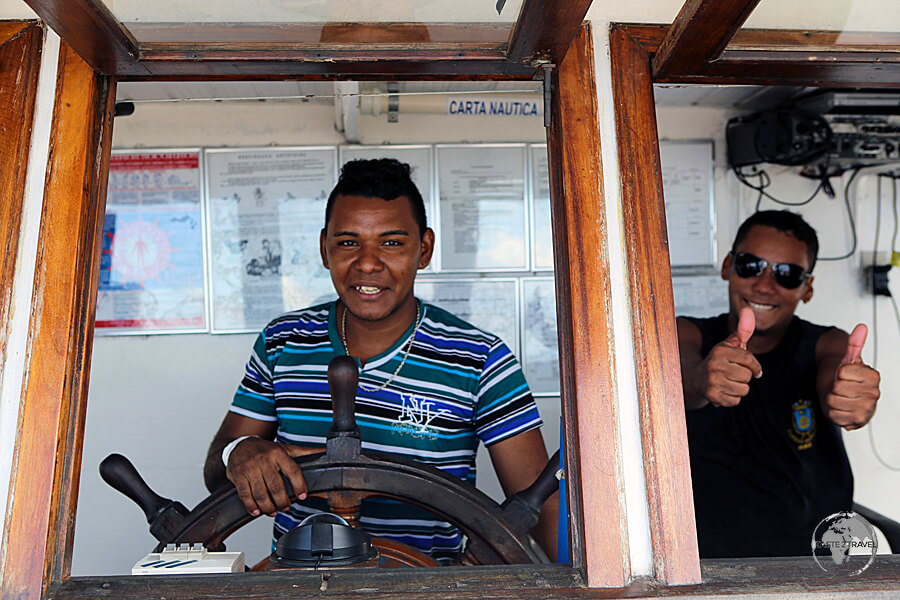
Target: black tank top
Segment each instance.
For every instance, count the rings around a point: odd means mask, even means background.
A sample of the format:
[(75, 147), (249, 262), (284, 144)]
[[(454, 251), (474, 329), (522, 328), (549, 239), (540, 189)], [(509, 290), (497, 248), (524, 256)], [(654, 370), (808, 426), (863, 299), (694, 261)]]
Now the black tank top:
[[(781, 344), (771, 351), (756, 356), (763, 369), (763, 378), (751, 380), (749, 393), (736, 407), (722, 408), (709, 405), (686, 413), (700, 558), (763, 556), (810, 556), (813, 530), (825, 516), (852, 508), (853, 478), (839, 428), (822, 413), (815, 385), (816, 368), (815, 349), (819, 337), (829, 329), (794, 317)], [(705, 357), (715, 345), (728, 337), (728, 314), (706, 319), (688, 318), (702, 333), (701, 355)]]

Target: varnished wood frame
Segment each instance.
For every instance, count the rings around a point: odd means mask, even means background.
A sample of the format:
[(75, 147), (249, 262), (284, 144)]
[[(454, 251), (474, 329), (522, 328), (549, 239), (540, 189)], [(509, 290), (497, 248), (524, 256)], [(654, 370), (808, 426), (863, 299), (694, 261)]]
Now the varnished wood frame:
[[(61, 56), (42, 224), (39, 265), (30, 331), (29, 376), (19, 425), (15, 499), (6, 544), (8, 576), (2, 584), (3, 597), (39, 598), (45, 588), (52, 597), (79, 597), (91, 583), (69, 577), (69, 572), (98, 270), (98, 237), (101, 232), (114, 93), (112, 80), (95, 72), (65, 44)], [(615, 423), (603, 424), (610, 432), (591, 444), (587, 468), (579, 470), (580, 440), (591, 440), (594, 413), (613, 416), (605, 392), (610, 391), (610, 342), (603, 308), (610, 300), (585, 310), (595, 284), (608, 291), (606, 257), (600, 254), (587, 255), (571, 242), (559, 264), (578, 263), (579, 289), (571, 291), (566, 273), (557, 278), (561, 326), (568, 331), (578, 330), (582, 339), (595, 338), (594, 346), (563, 344), (563, 352), (575, 352), (566, 364), (580, 364), (578, 375), (571, 377), (563, 394), (570, 414), (586, 415), (579, 434), (568, 433), (569, 463), (577, 474), (568, 484), (575, 506), (589, 505), (599, 516), (586, 528), (573, 518), (573, 566), (517, 567), (484, 570), (465, 576), (484, 585), (478, 589), (517, 590), (532, 598), (545, 597), (547, 588), (581, 590), (585, 585), (586, 556), (596, 557), (587, 570), (593, 586), (619, 586), (629, 579), (623, 560), (606, 562), (606, 554), (624, 558), (624, 529), (616, 482), (609, 479), (617, 468)], [(555, 96), (559, 106), (547, 141), (555, 162), (566, 173), (554, 179), (554, 206), (565, 213), (569, 204), (560, 194), (581, 194), (584, 210), (568, 217), (568, 231), (580, 231), (601, 246), (603, 230), (594, 230), (603, 213), (599, 182), (599, 144), (596, 130), (585, 127), (576, 140), (565, 140), (563, 129), (597, 121), (595, 95), (584, 95), (584, 89), (595, 89), (590, 34), (584, 29), (573, 49), (578, 55), (562, 65)], [(235, 593), (235, 597), (252, 597), (255, 588), (261, 597), (274, 597), (284, 584), (277, 577), (268, 582), (257, 578)], [(147, 597), (147, 578), (120, 582), (124, 596)], [(222, 584), (217, 577), (199, 581), (191, 593), (216, 595)], [(417, 576), (394, 577), (385, 590), (408, 590)], [(109, 582), (102, 582), (89, 595), (104, 595)], [(356, 574), (357, 587), (371, 579), (371, 573)], [(585, 393), (576, 403), (571, 393)], [(166, 580), (154, 579), (162, 591)], [(592, 486), (605, 487), (600, 496)]]
[(695, 583), (701, 580), (697, 545), (674, 305), (651, 70), (651, 55), (619, 28), (610, 30), (610, 53), (612, 64), (612, 85), (615, 104), (626, 258), (631, 300), (631, 310), (644, 465), (646, 479), (654, 569), (657, 579), (669, 585)]
[(0, 22), (0, 95), (0, 200), (0, 246), (3, 250), (0, 260), (0, 364), (4, 363), (6, 357), (12, 304), (13, 283), (18, 255), (19, 240), (31, 137), (43, 36), (41, 27), (35, 22)]
[(552, 0), (526, 0), (521, 7), (519, 16), (510, 34), (507, 55), (508, 59), (513, 62), (530, 62), (537, 58), (553, 63), (559, 63), (566, 54), (593, 0), (568, 0), (564, 2), (556, 2)]
[[(365, 23), (316, 25), (246, 24), (132, 25), (133, 32), (121, 24), (100, 0), (25, 0), (31, 8), (99, 72), (115, 76), (120, 80), (167, 79), (193, 80), (254, 78), (379, 79), (514, 79), (533, 75), (535, 59), (559, 64), (591, 3), (587, 0), (573, 0), (564, 3), (547, 0), (526, 0), (507, 40), (504, 27), (483, 23), (441, 24)], [(671, 27), (645, 27), (643, 32), (631, 31), (632, 38), (651, 37), (645, 46), (654, 56), (654, 81), (796, 85), (890, 86), (900, 80), (900, 42), (890, 35), (858, 34), (858, 43), (848, 48), (834, 45), (834, 32), (758, 31), (739, 30), (758, 0), (688, 0)]]
[(37, 260), (26, 353), (26, 363), (6, 521), (0, 598), (40, 598), (45, 586), (68, 577), (80, 468), (102, 229), (115, 91), (110, 78), (99, 75), (63, 42), (60, 52), (49, 157), (45, 182)]
[[(454, 79), (521, 77), (534, 74), (536, 59), (552, 63), (561, 62), (589, 7), (592, 0), (573, 0), (563, 3), (546, 0), (525, 0), (513, 28), (484, 23), (368, 23), (282, 24), (202, 23), (183, 25), (160, 24), (122, 25), (101, 0), (25, 0), (37, 14), (74, 47), (99, 72), (122, 79), (138, 80), (150, 78), (187, 79), (208, 77), (233, 78), (252, 76), (257, 79), (295, 77), (390, 79), (415, 78)], [(264, 29), (267, 37), (259, 38), (258, 33)]]
[[(753, 36), (753, 32), (741, 32), (719, 60), (702, 74), (691, 70), (668, 73), (662, 81), (746, 83), (801, 83), (812, 81), (814, 86), (836, 81), (840, 85), (858, 85), (861, 81), (868, 85), (896, 85), (896, 70), (893, 65), (897, 54), (895, 47), (882, 48), (880, 56), (883, 68), (873, 69), (867, 65), (873, 58), (873, 53), (851, 51), (835, 52), (833, 46), (829, 49), (809, 47), (808, 51), (797, 52), (788, 48), (775, 49), (770, 46), (738, 48), (734, 45), (744, 33)], [(685, 595), (698, 594), (733, 593), (737, 588), (727, 586), (743, 577), (726, 574), (736, 565), (723, 564), (721, 570), (714, 564), (704, 570), (704, 575), (714, 580), (717, 572), (726, 583), (726, 587), (702, 587), (686, 586), (676, 591), (672, 588), (659, 589), (637, 581), (621, 591), (591, 592), (594, 597), (617, 597), (637, 595), (665, 596), (677, 593)], [(583, 583), (577, 569), (569, 573), (556, 569), (535, 568), (530, 571), (532, 579), (540, 580), (541, 590), (536, 592), (532, 587), (515, 595), (526, 597), (550, 597), (546, 589), (565, 588), (573, 583), (576, 587), (568, 592), (557, 590), (551, 595), (559, 597), (573, 597), (582, 595), (577, 587)], [(791, 593), (799, 595), (812, 588), (814, 593), (842, 592), (846, 582), (826, 584), (809, 576), (803, 585), (785, 586), (779, 582), (771, 583), (752, 577), (744, 577), (742, 585), (753, 585), (755, 591), (768, 591), (772, 593)], [(461, 575), (455, 581), (464, 581), (478, 587), (471, 597), (483, 597), (483, 590), (513, 590), (519, 581), (518, 576), (507, 571), (485, 570), (484, 575), (497, 578), (493, 584), (484, 582), (482, 578)], [(74, 597), (82, 593), (92, 595), (105, 595), (111, 584), (102, 580), (72, 580), (63, 582), (65, 576), (53, 580), (62, 583), (54, 592)], [(881, 591), (895, 588), (900, 583), (896, 574), (896, 561), (888, 559), (879, 562), (892, 570), (873, 572), (879, 576), (874, 584), (871, 580), (858, 582), (854, 587), (859, 590)], [(642, 319), (641, 329), (635, 335), (643, 336), (643, 342), (650, 345), (641, 347), (641, 340), (635, 339), (638, 353), (655, 352), (651, 335), (645, 329), (648, 323), (659, 323), (659, 331), (665, 333), (667, 316), (659, 314), (635, 315), (635, 323)], [(665, 434), (667, 421), (672, 415), (663, 410), (664, 402), (657, 407), (650, 404), (662, 402), (655, 392), (650, 392), (651, 396), (641, 399), (644, 414), (657, 409), (656, 422), (647, 426)], [(766, 561), (758, 564), (760, 569), (772, 572), (797, 573), (802, 567), (794, 561)], [(634, 42), (648, 52), (648, 60), (659, 43), (639, 41), (640, 36), (654, 37), (653, 27), (626, 31)], [(232, 54), (232, 59), (243, 60), (241, 72), (234, 77), (247, 77), (257, 69), (262, 70), (262, 61), (248, 60), (247, 53), (237, 57)], [(808, 62), (801, 62), (805, 57), (823, 55), (837, 60), (814, 70), (812, 75), (803, 72), (810, 67)], [(638, 355), (637, 360), (649, 366), (646, 372), (652, 377), (661, 377), (654, 369), (667, 369), (660, 362)], [(670, 464), (656, 470), (657, 477), (673, 477), (677, 475), (677, 465)], [(635, 146), (647, 149), (656, 143), (644, 127), (644, 133)], [(670, 441), (678, 443), (679, 433), (669, 431), (670, 440), (658, 440), (653, 447), (664, 451)], [(647, 106), (652, 107), (652, 102), (630, 106), (633, 115), (647, 115)], [(659, 481), (653, 484), (659, 488), (656, 499), (651, 496), (651, 504), (664, 497), (666, 484), (671, 482)], [(628, 237), (637, 231), (633, 225), (626, 232), (626, 245), (636, 241)], [(626, 96), (619, 99), (625, 104), (616, 108), (622, 112), (633, 99)], [(676, 582), (679, 575), (671, 570), (666, 576), (668, 582)], [(213, 595), (217, 585), (207, 578), (207, 591)], [(657, 506), (659, 515), (674, 514), (678, 512)], [(216, 57), (224, 64), (229, 60), (226, 49)], [(655, 293), (665, 293), (664, 289), (653, 283), (648, 286)], [(430, 587), (423, 595), (429, 595), (446, 588)], [(640, 293), (643, 288), (632, 283), (632, 293)], [(257, 591), (254, 597), (265, 597), (270, 591)], [(626, 210), (634, 210), (633, 215), (640, 215), (640, 209), (622, 207)], [(659, 283), (661, 272), (655, 272), (653, 281)], [(635, 159), (640, 156), (626, 153), (621, 157)], [(638, 249), (631, 247), (630, 256), (638, 256)], [(627, 125), (619, 114), (619, 129)], [(656, 311), (651, 305), (636, 309)], [(656, 28), (655, 32), (665, 34), (665, 28)], [(629, 257), (629, 261), (633, 264), (642, 260)], [(672, 497), (676, 504), (685, 498)], [(640, 298), (641, 304), (651, 302), (646, 298)], [(461, 77), (471, 78), (471, 74), (456, 74)], [(177, 595), (178, 587), (167, 590)], [(274, 76), (270, 71), (259, 76)], [(73, 3), (83, 3), (87, 0), (73, 0)], [(285, 60), (283, 54), (275, 60)], [(659, 382), (649, 382), (651, 388)], [(663, 387), (669, 387), (671, 382), (665, 382)], [(657, 523), (657, 527), (665, 527), (664, 523)], [(196, 78), (203, 78), (204, 74), (197, 74)], [(650, 166), (651, 175), (656, 166)], [(636, 85), (646, 84), (644, 79)], [(601, 511), (603, 507), (590, 507)], [(490, 78), (502, 77), (501, 73)], [(637, 49), (632, 47), (631, 52), (636, 53)], [(52, 573), (53, 566), (47, 570)], [(393, 592), (401, 589), (394, 587)]]
[(687, 0), (680, 11), (652, 59), (652, 72), (655, 79), (661, 78), (672, 72), (694, 72), (703, 70), (713, 61), (717, 59), (733, 36), (740, 28), (761, 0), (735, 0), (727, 2), (716, 0)]
[[(609, 30), (626, 252), (628, 267), (636, 367), (654, 566), (657, 579), (668, 584), (686, 584), (699, 581), (701, 573), (697, 550), (684, 414), (668, 248), (653, 89), (654, 82), (798, 85), (848, 87), (900, 87), (900, 41), (896, 35), (858, 34), (853, 46), (838, 45), (835, 32), (814, 32), (763, 30), (737, 31), (751, 2), (688, 1), (673, 26), (629, 25), (613, 24)], [(732, 20), (715, 23), (704, 17), (692, 33), (686, 22), (700, 3), (706, 11), (717, 8), (734, 10)], [(711, 37), (700, 49), (669, 47), (695, 39), (700, 33)], [(900, 589), (900, 571), (896, 560), (889, 568), (891, 581), (885, 589)], [(768, 560), (771, 569), (779, 569), (783, 561)]]
[[(664, 37), (644, 47), (652, 53), (652, 69), (654, 82), (692, 82), (782, 85), (873, 87), (896, 86), (900, 78), (900, 33), (868, 33), (779, 30), (740, 30), (760, 0), (687, 0), (671, 26), (665, 28)], [(636, 38), (641, 35), (635, 31), (631, 33)]]
[[(829, 31), (773, 30), (751, 30), (743, 29), (735, 33), (718, 57), (708, 62), (692, 62), (679, 71), (672, 68), (653, 76), (653, 83), (717, 84), (728, 85), (782, 85), (850, 88), (900, 88), (900, 34), (845, 33)], [(613, 29), (621, 29), (653, 57), (658, 52), (669, 34), (670, 27), (662, 25), (644, 25), (616, 24)]]
[(607, 247), (606, 199), (602, 182), (602, 167), (591, 27), (583, 26), (553, 78), (550, 125), (548, 139), (555, 269), (557, 286), (556, 299), (566, 456), (581, 456), (580, 460), (569, 462), (567, 488), (570, 513), (583, 516), (570, 527), (575, 552), (582, 553), (575, 564), (582, 565), (590, 586), (624, 586), (631, 578), (621, 482), (623, 477), (616, 447), (619, 436), (613, 377), (614, 367), (611, 319), (611, 288)]

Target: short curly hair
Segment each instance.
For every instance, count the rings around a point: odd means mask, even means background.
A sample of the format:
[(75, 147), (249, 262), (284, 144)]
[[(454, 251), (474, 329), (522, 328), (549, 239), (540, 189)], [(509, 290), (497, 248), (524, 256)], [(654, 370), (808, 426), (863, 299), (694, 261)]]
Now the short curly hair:
[(736, 252), (737, 247), (747, 236), (752, 228), (756, 226), (764, 226), (773, 228), (780, 232), (793, 236), (806, 245), (810, 266), (809, 271), (811, 272), (815, 265), (819, 248), (817, 233), (799, 214), (786, 210), (769, 210), (756, 212), (744, 221), (739, 228), (732, 246), (732, 253)]
[(420, 238), (427, 229), (426, 210), (422, 196), (411, 177), (412, 170), (409, 165), (392, 158), (381, 158), (379, 159), (359, 159), (349, 161), (343, 165), (339, 179), (327, 200), (325, 218), (326, 229), (331, 217), (335, 199), (339, 196), (355, 195), (370, 198), (377, 198), (389, 201), (404, 196), (409, 199), (414, 218), (419, 228)]

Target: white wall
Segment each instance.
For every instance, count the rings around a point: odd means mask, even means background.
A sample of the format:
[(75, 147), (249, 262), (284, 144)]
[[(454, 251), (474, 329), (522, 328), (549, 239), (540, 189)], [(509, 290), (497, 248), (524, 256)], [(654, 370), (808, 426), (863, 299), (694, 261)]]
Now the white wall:
[[(162, 496), (178, 500), (190, 508), (207, 495), (202, 483), (202, 468), (208, 446), (240, 380), (254, 335), (174, 335), (95, 337), (72, 570), (74, 575), (128, 573), (133, 564), (156, 545), (138, 507), (99, 479), (98, 462), (114, 451), (129, 457), (153, 489)], [(293, 145), (341, 144), (345, 140), (333, 129), (334, 111), (330, 105), (291, 101), (243, 102), (159, 103), (138, 104), (133, 115), (115, 120), (114, 148), (155, 147)], [(456, 143), (486, 141), (543, 142), (546, 136), (540, 119), (506, 119), (400, 114), (399, 124), (388, 124), (385, 116), (360, 118), (361, 143)], [(269, 553), (270, 521), (263, 517), (229, 538), (229, 549), (246, 551), (248, 562), (255, 562)], [(559, 399), (539, 398), (539, 407), (546, 424), (543, 435), (551, 453), (558, 447)], [(496, 498), (503, 499), (485, 452), (479, 452), (479, 487)]]
[[(873, 331), (873, 297), (864, 292), (861, 283), (861, 251), (872, 252), (875, 236), (877, 185), (875, 176), (860, 174), (851, 189), (850, 196), (859, 241), (857, 254), (848, 259), (837, 261), (819, 261), (815, 267), (814, 296), (809, 304), (801, 304), (797, 312), (798, 316), (817, 323), (835, 325), (849, 332), (860, 321), (871, 328), (862, 356), (868, 364), (873, 364), (874, 336), (877, 332), (878, 346), (877, 364), (882, 375), (882, 395), (872, 424), (860, 430), (843, 434), (854, 472), (856, 486), (855, 500), (899, 521), (900, 507), (895, 499), (900, 495), (900, 440), (894, 434), (893, 427), (900, 419), (900, 404), (897, 399), (900, 388), (900, 373), (890, 367), (900, 362), (900, 325), (895, 318), (888, 297), (879, 297), (877, 329)], [(755, 210), (757, 193), (740, 184), (727, 167), (724, 135), (725, 123), (736, 112), (724, 109), (660, 107), (658, 111), (660, 137), (672, 139), (713, 138), (715, 145), (715, 181), (719, 261), (723, 260), (740, 223)], [(837, 195), (833, 200), (821, 193), (808, 205), (796, 208), (784, 207), (803, 215), (817, 231), (820, 241), (820, 257), (835, 257), (845, 254), (851, 248), (851, 234), (843, 198), (848, 175), (831, 181)], [(790, 202), (803, 201), (814, 191), (817, 183), (799, 176), (796, 168), (763, 165), (773, 179), (768, 191), (777, 198)], [(890, 186), (883, 184), (880, 250), (889, 250), (893, 223)], [(879, 454), (893, 469), (884, 466), (877, 460), (870, 441), (870, 435)], [(765, 199), (759, 207), (764, 210), (782, 207)], [(892, 272), (892, 290), (898, 294), (898, 272)]]

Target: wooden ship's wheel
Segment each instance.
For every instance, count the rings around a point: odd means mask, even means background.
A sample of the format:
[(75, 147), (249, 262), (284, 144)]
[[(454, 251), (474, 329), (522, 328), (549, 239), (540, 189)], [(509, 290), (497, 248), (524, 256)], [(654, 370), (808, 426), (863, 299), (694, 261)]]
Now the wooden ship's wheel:
[[(536, 525), (542, 504), (557, 488), (558, 451), (532, 486), (512, 496), (500, 505), (472, 486), (429, 465), (372, 452), (361, 453), (360, 435), (354, 416), (355, 394), (358, 382), (358, 370), (352, 357), (338, 356), (329, 365), (328, 376), (333, 402), (333, 424), (327, 439), (325, 452), (296, 458), (306, 481), (309, 496), (325, 498), (332, 512), (358, 528), (360, 505), (363, 499), (372, 496), (386, 497), (418, 506), (457, 526), (468, 539), (462, 563), (478, 565), (535, 563), (548, 562), (545, 555), (527, 532)], [(255, 518), (248, 513), (230, 482), (188, 511), (181, 503), (164, 498), (152, 491), (125, 457), (113, 453), (100, 464), (100, 473), (106, 482), (136, 502), (147, 516), (151, 533), (160, 542), (153, 552), (159, 552), (168, 544), (201, 543), (211, 551), (224, 550), (224, 541), (232, 533)], [(408, 545), (373, 537), (373, 545), (380, 549), (382, 566), (436, 566), (434, 560)]]

